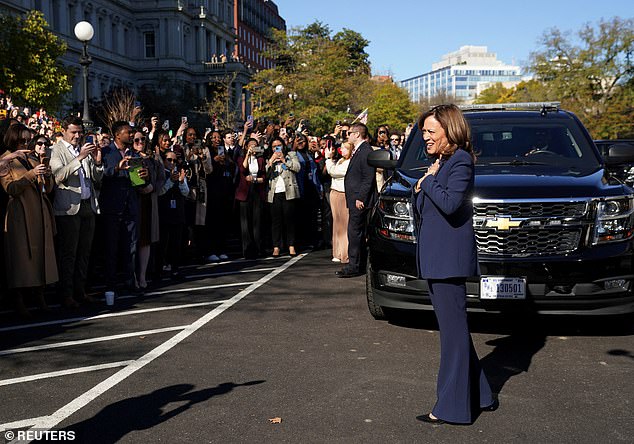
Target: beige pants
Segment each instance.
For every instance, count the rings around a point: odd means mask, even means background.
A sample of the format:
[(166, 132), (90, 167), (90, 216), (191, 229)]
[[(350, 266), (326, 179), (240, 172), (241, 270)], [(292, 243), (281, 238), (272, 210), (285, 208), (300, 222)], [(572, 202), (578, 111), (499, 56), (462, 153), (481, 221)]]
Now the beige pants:
[(349, 216), (345, 198), (345, 193), (334, 190), (331, 190), (330, 195), (330, 201), (333, 220), (333, 235), (332, 239), (333, 257), (340, 259), (342, 263), (348, 263), (348, 246), (347, 229)]

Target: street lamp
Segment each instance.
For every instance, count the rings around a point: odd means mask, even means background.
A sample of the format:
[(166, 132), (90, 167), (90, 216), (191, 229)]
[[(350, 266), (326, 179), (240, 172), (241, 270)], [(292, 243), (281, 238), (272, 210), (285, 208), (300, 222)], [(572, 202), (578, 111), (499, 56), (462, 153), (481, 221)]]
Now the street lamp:
[(88, 102), (88, 68), (92, 61), (91, 57), (88, 54), (87, 48), (88, 42), (94, 37), (94, 28), (88, 21), (82, 21), (75, 24), (74, 33), (78, 40), (83, 43), (83, 52), (79, 60), (80, 65), (83, 67), (83, 93), (84, 107), (82, 119), (86, 130), (91, 129), (93, 123), (90, 118)]

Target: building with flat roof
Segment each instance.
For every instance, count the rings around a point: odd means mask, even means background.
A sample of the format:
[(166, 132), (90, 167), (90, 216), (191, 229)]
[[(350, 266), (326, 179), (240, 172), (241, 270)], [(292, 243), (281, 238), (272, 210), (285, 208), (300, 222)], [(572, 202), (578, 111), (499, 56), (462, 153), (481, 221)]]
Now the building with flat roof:
[(496, 53), (488, 52), (487, 46), (462, 46), (459, 50), (443, 56), (441, 61), (432, 64), (432, 70), (424, 74), (400, 81), (399, 85), (407, 90), (413, 102), (418, 103), (422, 100), (429, 100), (435, 97), (444, 95), (462, 103), (471, 103), (480, 91), (478, 87), (486, 82), (489, 86), (499, 82), (512, 86), (518, 83), (522, 80), (520, 67), (506, 64), (497, 59)]

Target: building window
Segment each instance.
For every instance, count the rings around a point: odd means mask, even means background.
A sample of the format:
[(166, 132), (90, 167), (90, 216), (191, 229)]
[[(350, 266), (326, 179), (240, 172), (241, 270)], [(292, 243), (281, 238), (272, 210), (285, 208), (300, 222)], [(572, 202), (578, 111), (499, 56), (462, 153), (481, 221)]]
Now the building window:
[(145, 32), (144, 35), (145, 54), (145, 58), (155, 58), (156, 56), (155, 45), (155, 34), (152, 30), (152, 32)]

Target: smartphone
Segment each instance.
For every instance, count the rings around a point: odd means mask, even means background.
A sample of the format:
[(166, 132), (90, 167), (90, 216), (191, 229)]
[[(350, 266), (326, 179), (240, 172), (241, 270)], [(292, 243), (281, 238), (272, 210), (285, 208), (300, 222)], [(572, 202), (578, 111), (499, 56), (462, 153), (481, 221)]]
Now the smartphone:
[(139, 101), (135, 101), (134, 104), (135, 107), (137, 108), (141, 106), (141, 102)]
[(254, 119), (252, 115), (250, 115), (247, 117), (247, 121), (250, 122), (251, 125), (253, 125)]
[(88, 144), (94, 144), (94, 136), (92, 135), (88, 135), (87, 137), (86, 135), (85, 143)]
[(50, 163), (50, 158), (45, 156), (42, 156), (40, 159), (40, 163), (44, 165), (48, 168)]
[(346, 139), (347, 137), (347, 130), (343, 130), (342, 129), (341, 134), (342, 139)]
[(182, 124), (187, 123), (187, 116), (182, 116), (181, 118), (181, 122)]
[(287, 133), (287, 131), (285, 127), (281, 127), (279, 130), (279, 136), (283, 138), (286, 137)]

